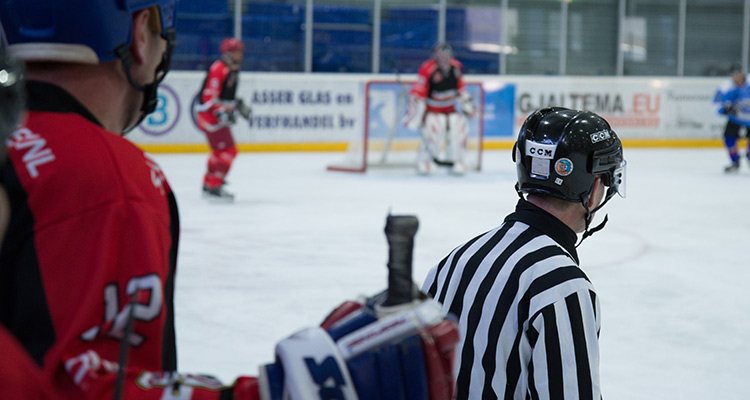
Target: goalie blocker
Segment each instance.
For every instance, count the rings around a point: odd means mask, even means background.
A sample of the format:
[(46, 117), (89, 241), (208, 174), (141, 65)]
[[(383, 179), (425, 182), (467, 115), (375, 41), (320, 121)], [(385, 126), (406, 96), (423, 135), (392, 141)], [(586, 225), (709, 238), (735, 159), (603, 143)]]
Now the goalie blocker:
[(438, 303), (428, 298), (424, 298), (410, 308), (390, 315), (379, 315), (371, 301), (345, 302), (331, 313), (320, 327), (305, 329), (280, 342), (276, 348), (277, 362), (262, 366), (259, 375), (260, 394), (263, 400), (302, 399), (306, 400), (339, 399), (381, 400), (385, 399), (424, 400), (450, 400), (453, 396), (453, 366), (459, 335), (456, 323), (449, 319)]

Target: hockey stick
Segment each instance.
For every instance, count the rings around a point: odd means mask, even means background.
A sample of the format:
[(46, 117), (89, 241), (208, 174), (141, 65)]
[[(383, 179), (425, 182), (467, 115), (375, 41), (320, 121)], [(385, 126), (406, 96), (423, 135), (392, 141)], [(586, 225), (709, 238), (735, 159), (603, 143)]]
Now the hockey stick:
[(235, 109), (245, 120), (249, 120), (251, 116), (252, 112), (251, 108), (245, 104), (243, 99), (239, 97), (236, 101), (236, 104)]
[[(386, 223), (385, 232), (389, 247), (388, 275), (388, 289), (368, 299), (368, 304), (376, 309), (377, 321), (358, 330), (341, 337), (337, 342), (337, 346), (345, 359), (350, 359), (369, 349), (375, 348), (385, 343), (394, 342), (419, 332), (427, 327), (439, 324), (446, 316), (437, 302), (425, 302), (426, 297), (419, 290), (412, 280), (412, 269), (414, 237), (419, 225), (417, 217), (409, 215), (397, 216), (388, 215)], [(372, 321), (373, 317), (363, 313), (365, 321)]]
[(114, 400), (119, 400), (123, 399), (124, 388), (126, 375), (126, 367), (130, 345), (129, 340), (133, 331), (134, 319), (134, 312), (138, 291), (137, 287), (132, 296), (128, 305), (130, 307), (128, 311), (126, 323), (124, 330), (124, 334), (119, 352), (117, 373), (115, 381), (114, 396)]
[(402, 215), (398, 216), (388, 215), (385, 228), (385, 233), (389, 247), (388, 272), (389, 270), (387, 296), (382, 305), (386, 307), (409, 303), (414, 300), (418, 292), (412, 280), (412, 267), (414, 238), (419, 226), (418, 217), (410, 215)]

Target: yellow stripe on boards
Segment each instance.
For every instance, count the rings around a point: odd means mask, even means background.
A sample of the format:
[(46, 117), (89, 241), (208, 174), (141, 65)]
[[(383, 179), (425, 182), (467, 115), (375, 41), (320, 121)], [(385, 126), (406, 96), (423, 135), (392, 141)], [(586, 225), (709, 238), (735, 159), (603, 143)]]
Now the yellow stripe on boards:
[[(244, 152), (345, 152), (349, 143), (341, 142), (331, 142), (329, 143), (251, 143), (237, 144), (238, 151)], [(623, 147), (640, 148), (715, 148), (724, 146), (723, 138), (713, 139), (622, 139)], [(150, 153), (206, 153), (210, 150), (207, 144), (187, 144), (176, 143), (172, 144), (136, 144), (142, 149)], [(512, 149), (514, 142), (510, 140), (486, 140), (483, 144), (484, 150), (505, 150)], [(391, 150), (415, 150), (418, 144), (418, 140), (400, 145), (394, 144)], [(739, 148), (747, 148), (747, 139), (741, 138), (738, 143)]]

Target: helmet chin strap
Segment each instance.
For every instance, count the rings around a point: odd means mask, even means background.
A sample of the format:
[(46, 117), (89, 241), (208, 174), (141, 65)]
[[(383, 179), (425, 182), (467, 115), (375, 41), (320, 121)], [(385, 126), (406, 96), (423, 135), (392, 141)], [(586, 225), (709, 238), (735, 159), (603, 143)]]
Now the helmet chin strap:
[(143, 92), (143, 101), (140, 109), (141, 113), (136, 123), (124, 128), (122, 132), (123, 136), (130, 132), (142, 122), (146, 116), (150, 114), (155, 110), (158, 103), (158, 87), (169, 69), (171, 62), (171, 57), (175, 44), (175, 32), (172, 28), (167, 31), (167, 46), (162, 61), (156, 68), (154, 81), (145, 85), (142, 85), (135, 81), (131, 73), (133, 62), (129, 47), (124, 44), (117, 47), (115, 51), (122, 62), (123, 68), (130, 85), (137, 90)]
[[(142, 85), (135, 81), (132, 75), (131, 70), (133, 60), (128, 47), (124, 45), (121, 45), (115, 50), (122, 62), (124, 71), (131, 86), (137, 90), (143, 93), (143, 101), (140, 108), (141, 114), (136, 123), (124, 128), (123, 135), (128, 133), (142, 122), (146, 116), (155, 110), (158, 101), (157, 96), (158, 83), (156, 79), (151, 84)], [(157, 75), (162, 66), (161, 63), (157, 69)]]
[(608, 214), (606, 214), (602, 222), (598, 225), (590, 229), (589, 229), (592, 217), (592, 215), (602, 208), (614, 195), (616, 192), (613, 188), (609, 188), (607, 194), (605, 198), (600, 205), (593, 209), (594, 210), (589, 210), (587, 203), (587, 199), (581, 196), (581, 203), (584, 208), (586, 212), (585, 219), (585, 230), (580, 240), (576, 246), (576, 248), (587, 238), (591, 236), (595, 233), (603, 229), (608, 221)]
[[(608, 215), (606, 215), (601, 223), (593, 228), (589, 229), (592, 217), (592, 215), (602, 208), (616, 193), (615, 188), (609, 188), (606, 196), (600, 205), (592, 210), (588, 209), (587, 200), (588, 196), (581, 195), (580, 202), (586, 211), (585, 220), (585, 229), (580, 241), (576, 244), (576, 248), (587, 238), (599, 231), (602, 230), (608, 221)], [(520, 199), (524, 199), (519, 183), (515, 183), (515, 188)]]

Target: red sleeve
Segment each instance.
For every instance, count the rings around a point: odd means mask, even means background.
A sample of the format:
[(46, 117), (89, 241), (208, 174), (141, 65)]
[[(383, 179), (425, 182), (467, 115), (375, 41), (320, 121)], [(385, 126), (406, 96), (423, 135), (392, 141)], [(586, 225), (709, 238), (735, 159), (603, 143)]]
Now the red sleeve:
[(202, 91), (202, 103), (205, 105), (209, 105), (207, 112), (214, 113), (221, 109), (222, 105), (218, 100), (225, 81), (230, 72), (229, 68), (222, 60), (216, 60), (211, 66), (208, 73), (205, 86)]
[(429, 92), (429, 81), (430, 77), (434, 70), (436, 63), (431, 59), (424, 62), (420, 67), (417, 74), (417, 80), (412, 86), (410, 91), (410, 95), (423, 99), (426, 98)]
[[(70, 398), (83, 399), (102, 400), (115, 398), (115, 392), (119, 391), (120, 399), (157, 400), (167, 398), (194, 400), (217, 400), (222, 399), (245, 400), (260, 400), (257, 379), (253, 377), (240, 377), (231, 386), (227, 386), (213, 377), (196, 374), (180, 374), (174, 373), (141, 371), (133, 368), (126, 368), (121, 376), (116, 364), (108, 360), (101, 360), (96, 353), (90, 351), (74, 358), (67, 360), (66, 364), (79, 392)], [(68, 394), (74, 392), (70, 390)]]
[(2, 362), (0, 362), (0, 399), (17, 399), (38, 400), (58, 398), (49, 382), (45, 380), (40, 369), (11, 334), (0, 324), (0, 354), (2, 354)]

